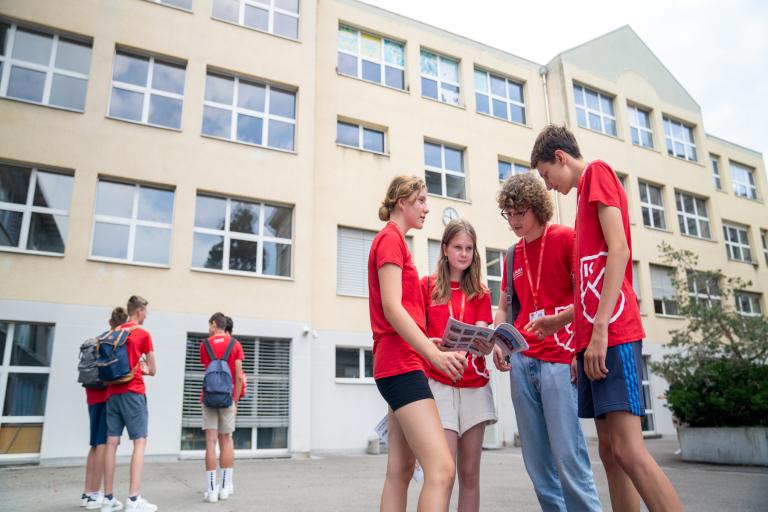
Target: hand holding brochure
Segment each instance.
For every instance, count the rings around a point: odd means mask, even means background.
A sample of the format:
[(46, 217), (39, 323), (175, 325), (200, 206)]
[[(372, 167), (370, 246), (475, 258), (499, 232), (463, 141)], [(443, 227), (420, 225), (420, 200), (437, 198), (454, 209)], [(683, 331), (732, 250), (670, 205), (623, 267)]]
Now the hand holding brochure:
[(449, 351), (466, 351), (476, 355), (482, 355), (475, 344), (478, 340), (486, 342), (490, 340), (500, 347), (506, 357), (516, 352), (528, 350), (529, 346), (520, 332), (513, 325), (506, 323), (501, 324), (494, 329), (477, 326), (461, 322), (450, 317), (443, 336), (442, 346)]

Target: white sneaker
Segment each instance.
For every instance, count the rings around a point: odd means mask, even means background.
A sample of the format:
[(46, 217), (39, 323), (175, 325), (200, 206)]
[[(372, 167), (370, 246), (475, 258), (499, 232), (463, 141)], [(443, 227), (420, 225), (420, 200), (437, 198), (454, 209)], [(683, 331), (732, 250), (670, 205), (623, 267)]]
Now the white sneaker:
[(146, 500), (140, 496), (134, 501), (128, 498), (126, 505), (126, 511), (137, 512), (154, 512), (158, 510), (158, 507), (155, 505), (150, 503)]
[(109, 512), (118, 511), (123, 509), (123, 505), (120, 501), (113, 497), (112, 499), (103, 498), (101, 502), (101, 512)]
[(219, 492), (219, 499), (223, 500), (227, 500), (234, 492), (234, 487), (226, 486), (228, 487), (222, 488)]
[(90, 510), (96, 510), (101, 509), (102, 504), (103, 500), (103, 495), (99, 494), (96, 497), (88, 496), (86, 503), (84, 506), (85, 509)]
[(219, 499), (219, 490), (217, 486), (213, 491), (206, 491), (204, 494), (204, 501), (210, 503), (216, 503)]
[(83, 493), (82, 494), (81, 496), (80, 507), (84, 507), (87, 505), (89, 497), (87, 494)]

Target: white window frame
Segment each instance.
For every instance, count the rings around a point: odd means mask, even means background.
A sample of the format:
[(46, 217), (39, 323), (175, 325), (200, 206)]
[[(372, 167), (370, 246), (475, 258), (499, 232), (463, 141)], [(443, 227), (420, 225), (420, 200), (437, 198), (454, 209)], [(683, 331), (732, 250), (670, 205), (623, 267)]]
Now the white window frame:
[[(203, 132), (204, 115), (201, 124), (201, 136), (226, 141), (279, 151), (295, 153), (296, 149), (297, 122), (295, 118), (290, 118), (270, 113), (270, 94), (273, 86), (269, 83), (223, 72), (208, 70), (206, 77), (210, 75), (222, 78), (233, 79), (233, 99), (231, 105), (206, 99), (204, 94), (203, 107), (208, 106), (214, 108), (231, 112), (230, 127), (230, 134), (228, 138)], [(245, 108), (238, 105), (239, 85), (241, 79), (252, 84), (265, 87), (264, 112)], [(262, 143), (258, 144), (237, 139), (237, 121), (240, 114), (262, 119)], [(293, 147), (289, 149), (277, 147), (269, 145), (269, 127), (272, 119), (285, 123), (293, 125)], [(297, 91), (281, 87), (275, 87), (281, 91), (293, 94), (294, 100), (294, 114), (296, 114), (298, 106), (296, 102)]]
[(154, 3), (168, 7), (191, 13), (193, 12), (192, 7), (194, 3), (194, 0), (189, 0), (190, 4), (189, 8), (177, 5), (171, 3), (167, 0), (148, 0), (152, 3)]
[[(706, 204), (708, 199), (678, 190), (675, 193), (678, 218), (681, 234), (693, 237), (704, 239), (711, 240), (712, 236), (712, 231)], [(690, 212), (685, 210), (685, 198), (692, 198), (694, 211)], [(689, 218), (695, 221), (696, 227), (696, 233), (689, 232), (688, 223)], [(705, 225), (710, 234), (708, 237), (703, 236), (703, 229)], [(703, 214), (698, 210), (703, 207)]]
[[(461, 96), (462, 90), (460, 83), (460, 60), (445, 56), (437, 52), (421, 48), (420, 53), (420, 57), (426, 53), (434, 56), (437, 60), (437, 75), (430, 75), (425, 73), (421, 66), (420, 60), (420, 77), (435, 81), (437, 84), (437, 98), (433, 98), (424, 95), (423, 87), (421, 93), (422, 97), (451, 105), (462, 106)], [(441, 68), (444, 61), (448, 61), (456, 65), (459, 82), (452, 82), (442, 79)], [(446, 101), (441, 98), (442, 84), (444, 83), (455, 87), (458, 89), (455, 103), (451, 101)]]
[[(49, 326), (53, 331), (55, 341), (55, 325), (51, 323), (11, 321), (3, 321), (8, 327), (5, 350), (0, 356), (0, 427), (5, 424), (44, 424), (46, 416), (4, 416), (3, 412), (7, 389), (7, 384), (10, 373), (31, 374), (45, 374), (49, 376), (48, 386), (50, 386), (50, 378), (51, 366), (16, 366), (10, 364), (16, 325), (42, 325)], [(34, 460), (39, 459), (40, 453), (5, 454), (0, 455), (0, 460)], [(47, 390), (45, 399), (47, 402)]]
[(722, 298), (718, 285), (716, 290), (711, 290), (710, 287), (711, 280), (709, 279), (704, 283), (705, 289), (700, 289), (700, 284), (694, 276), (689, 271), (686, 277), (688, 293), (689, 298), (699, 303), (706, 303), (707, 307), (712, 307), (713, 303), (722, 304)]
[[(504, 259), (506, 256), (506, 251), (493, 248), (486, 248), (486, 278), (488, 283), (489, 289), (492, 282), (498, 282), (500, 297), (502, 297), (504, 293), (501, 289), (501, 283), (503, 279), (504, 266)], [(497, 275), (491, 274), (489, 270), (490, 260), (491, 262), (490, 253), (499, 258), (499, 266), (501, 274)], [(492, 303), (491, 305), (493, 309), (498, 309), (498, 303)], [(509, 287), (512, 283), (507, 283)]]
[[(113, 66), (109, 98), (107, 108), (107, 117), (113, 119), (175, 131), (181, 131), (183, 126), (184, 101), (184, 91), (180, 94), (153, 88), (152, 83), (155, 62), (158, 61), (164, 64), (184, 67), (184, 81), (186, 83), (187, 63), (165, 58), (157, 58), (151, 54), (129, 50), (117, 46), (113, 56)], [(145, 58), (149, 59), (146, 84), (142, 86), (120, 81), (114, 79), (114, 61), (119, 53), (134, 57)], [(160, 96), (181, 101), (181, 111), (179, 119), (179, 127), (168, 126), (149, 122), (150, 99), (152, 95)], [(114, 88), (142, 94), (143, 98), (141, 120), (137, 120), (111, 115), (111, 108), (112, 92)]]
[[(346, 50), (341, 49), (337, 41), (337, 52), (343, 53), (347, 55), (354, 56), (357, 60), (357, 72), (355, 76), (344, 73), (337, 69), (339, 74), (343, 76), (350, 76), (369, 83), (372, 83), (395, 90), (404, 91), (408, 90), (406, 79), (405, 66), (407, 56), (404, 42), (397, 41), (371, 32), (364, 31), (352, 26), (343, 24), (339, 24), (337, 31), (343, 28), (348, 30), (357, 32), (358, 35), (357, 40), (358, 44), (357, 53), (352, 53)], [(381, 40), (381, 52), (377, 62), (370, 57), (363, 57), (361, 48), (363, 35), (377, 38)], [(404, 55), (404, 61), (402, 66), (385, 61), (385, 47), (387, 42), (401, 47)], [(362, 63), (363, 59), (372, 63), (378, 63), (380, 67), (380, 72), (381, 82), (376, 82), (363, 78), (363, 68)], [(403, 88), (401, 89), (386, 83), (386, 66), (401, 70), (403, 73)]]
[[(644, 181), (638, 181), (641, 210), (641, 213), (647, 211), (650, 224), (645, 222), (645, 216), (643, 216), (643, 223), (646, 227), (663, 230), (667, 230), (664, 202), (663, 200), (664, 192), (664, 188)], [(650, 191), (650, 188), (658, 189), (661, 202), (661, 204), (656, 204), (652, 202)], [(662, 225), (659, 226), (655, 225), (654, 220), (653, 211), (657, 211), (661, 213)]]
[(652, 428), (648, 430), (643, 430), (643, 436), (652, 436), (657, 433), (656, 426), (656, 422), (653, 405), (653, 388), (651, 382), (651, 373), (649, 365), (650, 356), (646, 355), (642, 355), (642, 361), (643, 367), (641, 384), (644, 391), (647, 389), (647, 395), (649, 403), (645, 403), (645, 415), (647, 419), (646, 421), (650, 424)]
[[(372, 347), (364, 347), (352, 346), (336, 345), (334, 352), (334, 374), (335, 382), (341, 384), (375, 384), (374, 376), (368, 377), (365, 376), (365, 353), (370, 351), (372, 359), (373, 355), (373, 351)], [(350, 350), (357, 350), (359, 358), (358, 365), (359, 377), (355, 378), (351, 377), (339, 377), (335, 375), (336, 367), (336, 358), (339, 349)], [(373, 375), (373, 365), (371, 361), (370, 371)]]
[[(698, 160), (694, 134), (694, 126), (678, 120), (663, 114), (663, 119), (664, 131), (667, 148), (667, 153), (672, 157), (695, 162)], [(674, 135), (673, 125), (678, 126), (683, 134), (683, 139), (679, 138)], [(682, 144), (684, 156), (680, 156), (677, 152), (676, 144)], [(690, 140), (686, 140), (687, 133)]]
[[(336, 285), (336, 294), (340, 296), (363, 297), (368, 297), (367, 268), (367, 257), (377, 232), (368, 230), (341, 226), (337, 226), (337, 247), (336, 264), (337, 268)], [(359, 258), (351, 262), (358, 268), (352, 269), (346, 268), (342, 273), (342, 254), (349, 256), (351, 252), (348, 246), (342, 247), (342, 238), (348, 244), (353, 242), (349, 238), (355, 238), (354, 243), (358, 244)], [(348, 282), (350, 278), (355, 282)]]
[[(655, 314), (659, 316), (671, 316), (675, 317), (680, 316), (677, 307), (677, 292), (674, 287), (674, 284), (672, 280), (675, 269), (661, 265), (650, 264), (650, 269), (654, 307)], [(670, 294), (667, 295), (657, 296), (658, 288), (654, 274), (658, 272), (666, 272), (669, 279), (669, 283), (662, 283), (662, 287)], [(661, 311), (657, 311), (657, 301), (660, 301)], [(675, 311), (668, 310), (674, 307)]]
[(763, 249), (764, 257), (766, 265), (768, 265), (768, 230), (764, 229), (761, 229), (760, 232), (762, 248)]
[[(653, 149), (654, 145), (652, 123), (651, 119), (652, 114), (651, 110), (642, 108), (634, 104), (628, 104), (628, 111), (629, 115), (631, 136), (635, 134), (632, 133), (633, 129), (637, 132), (638, 142), (632, 141), (634, 145)], [(642, 134), (644, 133), (648, 134), (650, 138), (650, 145), (646, 145), (643, 141)], [(648, 126), (643, 126), (641, 122), (644, 116), (647, 118)]]
[[(573, 87), (574, 103), (577, 114), (577, 123), (579, 127), (614, 137), (618, 137), (618, 127), (616, 117), (616, 110), (614, 104), (615, 96), (611, 96), (584, 85), (574, 82)], [(586, 100), (586, 94), (588, 90), (598, 96), (598, 104), (599, 110), (595, 110), (589, 107)], [(600, 130), (596, 130), (590, 127), (589, 118), (590, 114), (597, 115), (600, 119), (601, 126)], [(613, 115), (609, 112), (603, 112), (603, 100), (608, 100), (614, 112)], [(614, 133), (607, 131), (607, 127), (606, 119), (612, 120), (615, 131)], [(578, 123), (578, 113), (580, 110), (584, 113), (585, 125)]]
[[(762, 316), (761, 304), (760, 303), (762, 295), (759, 293), (744, 291), (737, 291), (734, 293), (735, 299), (735, 307), (737, 314), (747, 317), (758, 317)], [(749, 305), (749, 311), (741, 309), (742, 303), (739, 298), (746, 298)]]
[[(251, 199), (243, 199), (212, 194), (205, 194), (197, 193), (195, 209), (197, 207), (197, 198), (202, 196), (226, 201), (225, 212), (225, 225), (223, 230), (203, 227), (193, 226), (193, 241), (195, 233), (223, 237), (222, 268), (218, 269), (191, 266), (192, 270), (199, 271), (241, 276), (267, 278), (281, 280), (292, 280), (294, 273), (294, 259), (293, 238), (295, 231), (295, 208), (291, 205), (273, 203)], [(291, 274), (287, 276), (264, 274), (263, 264), (264, 242), (291, 245)], [(235, 232), (230, 230), (232, 207), (232, 201), (239, 202), (246, 202), (259, 205), (259, 234), (252, 234)], [(254, 242), (258, 243), (257, 259), (256, 263), (257, 271), (251, 272), (229, 269), (230, 249), (231, 240)], [(291, 210), (291, 232), (292, 238), (288, 239), (264, 235), (265, 206), (287, 208)]]
[[(387, 155), (387, 143), (386, 130), (371, 127), (355, 121), (341, 119), (337, 119), (337, 135), (336, 144), (339, 146), (382, 155)], [(358, 136), (358, 141), (356, 146), (343, 143), (338, 140), (338, 124), (340, 123), (355, 127), (357, 128)], [(364, 147), (364, 139), (365, 131), (376, 132), (382, 136), (383, 144), (383, 150), (379, 151)]]
[[(294, 41), (298, 41), (301, 30), (301, 21), (300, 17), (301, 7), (301, 0), (299, 0), (298, 9), (296, 13), (276, 7), (273, 0), (238, 0), (239, 4), (238, 21), (231, 20), (214, 16), (213, 13), (214, 4), (216, 0), (211, 0), (211, 18), (220, 21), (237, 25), (255, 31), (272, 35)], [(245, 24), (245, 6), (247, 5), (269, 11), (267, 31)], [(274, 33), (274, 16), (277, 13), (297, 19), (297, 35), (295, 38), (281, 34)]]
[[(749, 263), (753, 263), (751, 245), (749, 239), (749, 228), (746, 226), (723, 222), (723, 230), (727, 256), (730, 261), (739, 261)], [(737, 250), (741, 257), (736, 257)]]
[(632, 260), (633, 282), (633, 289), (635, 293), (638, 305), (638, 309), (643, 309), (641, 308), (642, 302), (642, 297), (640, 283), (640, 262), (636, 260)]
[[(525, 102), (526, 95), (524, 82), (520, 80), (516, 80), (509, 77), (480, 68), (474, 68), (475, 93), (481, 95), (488, 97), (489, 113), (482, 112), (476, 109), (477, 113), (498, 119), (502, 119), (493, 114), (493, 100), (495, 99), (506, 103), (506, 116), (505, 121), (522, 126), (528, 126), (528, 117)], [(499, 96), (493, 93), (491, 86), (490, 79), (491, 75), (496, 77), (505, 81), (505, 96)], [(509, 97), (509, 84), (512, 83), (520, 87), (523, 101), (520, 102)], [(522, 108), (523, 119), (522, 123), (512, 120), (512, 106), (516, 106)], [(477, 79), (479, 74), (485, 74), (485, 84), (487, 92), (484, 92), (477, 89)]]
[[(91, 233), (91, 240), (89, 250), (89, 260), (102, 261), (160, 268), (169, 268), (172, 260), (172, 253), (173, 241), (172, 236), (173, 216), (170, 223), (142, 220), (138, 219), (138, 212), (140, 189), (144, 188), (168, 191), (172, 192), (174, 196), (174, 208), (175, 206), (175, 190), (170, 188), (144, 185), (136, 183), (100, 178), (99, 182), (109, 182), (133, 187), (132, 210), (130, 218), (101, 214), (97, 214), (95, 204)], [(165, 229), (171, 232), (168, 251), (168, 264), (160, 264), (135, 260), (135, 241), (137, 227), (145, 227)], [(127, 253), (127, 258), (118, 258), (94, 255), (93, 251), (96, 232), (96, 226), (98, 222), (108, 224), (128, 226), (129, 230)]]
[[(504, 183), (508, 177), (529, 173), (530, 169), (527, 165), (518, 162), (514, 160), (500, 157), (498, 159), (497, 165), (499, 172), (499, 182)], [(500, 168), (502, 164), (510, 166), (509, 173), (507, 174), (507, 178), (501, 178), (501, 170)]]
[(713, 183), (716, 189), (722, 191), (723, 189), (721, 176), (719, 166), (720, 157), (714, 154), (710, 154), (710, 161), (712, 172), (713, 179)]
[[(738, 197), (754, 200), (758, 200), (757, 187), (755, 181), (755, 174), (754, 169), (745, 165), (729, 160), (729, 165), (731, 180), (731, 186), (734, 194)], [(743, 175), (746, 175), (747, 181), (742, 181)]]
[[(0, 201), (0, 210), (4, 210), (22, 213), (22, 221), (18, 247), (4, 246), (0, 246), (0, 251), (5, 252), (14, 252), (39, 255), (63, 257), (65, 253), (33, 250), (26, 249), (29, 238), (32, 214), (36, 213), (61, 216), (67, 217), (67, 232), (65, 236), (69, 235), (69, 210), (64, 210), (34, 205), (34, 196), (37, 184), (38, 172), (63, 175), (75, 180), (71, 174), (53, 172), (35, 167), (26, 167), (22, 165), (8, 164), (30, 170), (31, 172), (26, 201), (25, 204), (21, 204), (5, 202)], [(66, 251), (67, 242), (65, 238), (64, 243), (64, 251)], [(70, 195), (70, 208), (72, 199)]]
[[(424, 140), (424, 144), (431, 144), (440, 147), (441, 161), (441, 167), (435, 167), (424, 162), (425, 171), (439, 173), (441, 177), (441, 194), (429, 192), (429, 196), (442, 197), (450, 200), (469, 201), (468, 186), (468, 176), (465, 167), (465, 149), (457, 146), (429, 140)], [(463, 178), (464, 182), (464, 198), (452, 197), (447, 195), (447, 175), (449, 175)], [(445, 168), (445, 147), (461, 152), (461, 164), (463, 172), (451, 170)]]
[[(86, 99), (89, 74), (58, 68), (54, 66), (61, 34), (50, 29), (24, 26), (19, 27), (17, 23), (1, 18), (0, 23), (5, 23), (10, 26), (6, 34), (6, 43), (5, 54), (0, 56), (0, 63), (2, 70), (0, 77), (0, 97), (16, 101), (38, 105), (75, 112), (84, 112), (85, 104), (82, 109), (76, 109), (69, 107), (49, 104), (54, 74), (86, 80)], [(12, 55), (16, 38), (16, 33), (18, 28), (39, 32), (52, 37), (53, 40), (48, 65), (43, 65), (13, 58)], [(30, 70), (45, 73), (45, 80), (42, 101), (38, 102), (21, 98), (9, 97), (7, 93), (10, 81), (10, 70), (14, 66)], [(64, 37), (90, 46), (92, 60), (93, 46), (92, 40), (65, 35)]]

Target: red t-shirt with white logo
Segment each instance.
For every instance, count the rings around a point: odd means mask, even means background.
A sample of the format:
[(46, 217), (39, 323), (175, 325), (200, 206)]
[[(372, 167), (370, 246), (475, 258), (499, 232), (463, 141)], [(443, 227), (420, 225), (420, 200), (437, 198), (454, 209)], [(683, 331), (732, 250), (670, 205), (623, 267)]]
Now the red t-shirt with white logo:
[[(569, 364), (576, 352), (573, 342), (573, 327), (570, 323), (553, 335), (540, 340), (536, 335), (523, 330), (530, 320), (530, 314), (539, 309), (543, 309), (546, 315), (553, 315), (567, 308), (573, 301), (572, 269), (574, 238), (574, 229), (561, 225), (553, 224), (548, 226), (546, 234), (524, 245), (522, 238), (516, 245), (514, 256), (513, 281), (514, 291), (520, 302), (521, 308), (514, 325), (526, 339), (530, 348), (522, 354), (526, 356), (548, 362)], [(539, 259), (542, 248), (542, 240), (544, 244), (543, 262), (537, 296), (539, 302), (535, 307), (531, 284), (535, 289), (539, 270)], [(505, 257), (504, 261), (501, 288), (503, 295), (507, 290), (507, 262)], [(526, 267), (526, 255), (530, 268)]]
[[(233, 386), (233, 398), (236, 388), (236, 378), (237, 376), (235, 364), (237, 360), (244, 361), (244, 353), (241, 344), (236, 340), (227, 360), (228, 365), (232, 376)], [(209, 343), (215, 356), (219, 358), (223, 357), (229, 345), (231, 337), (227, 334), (217, 334), (208, 338)], [(201, 341), (199, 352), (200, 362), (206, 370), (211, 362), (211, 359), (205, 347), (205, 343)], [(202, 391), (201, 393), (201, 402), (202, 400)]]
[[(462, 296), (466, 296), (459, 286), (459, 282), (451, 282), (451, 309), (448, 304), (432, 304), (431, 295), (435, 288), (436, 275), (422, 277), (420, 283), (422, 296), (427, 307), (427, 333), (429, 337), (442, 338), (452, 309), (454, 318), (465, 323), (474, 325), (478, 320), (489, 324), (493, 323), (490, 294), (487, 289), (482, 295), (477, 295), (471, 300), (465, 299), (463, 317), (461, 313)], [(477, 388), (487, 385), (490, 377), (484, 356), (477, 356), (467, 353), (467, 366), (461, 379), (455, 382), (444, 373), (434, 368), (429, 370), (429, 377), (444, 384), (462, 388)]]
[(139, 363), (142, 356), (154, 350), (151, 335), (145, 330), (133, 322), (128, 322), (119, 326), (117, 329), (123, 329), (135, 327), (130, 333), (126, 342), (129, 363), (134, 372), (134, 378), (129, 382), (122, 384), (108, 386), (108, 395), (111, 396), (131, 392), (139, 394), (145, 394), (145, 386), (141, 369)]
[(598, 204), (619, 208), (623, 227), (630, 253), (620, 291), (608, 326), (608, 347), (640, 340), (645, 337), (636, 297), (632, 284), (632, 251), (626, 194), (615, 173), (605, 162), (598, 160), (589, 163), (584, 170), (578, 184), (577, 199), (575, 254), (574, 324), (575, 328), (575, 345), (578, 351), (586, 349), (590, 341), (603, 283), (608, 247), (604, 237), (598, 215)]
[(422, 371), (426, 374), (430, 364), (398, 334), (384, 316), (378, 271), (384, 264), (394, 264), (402, 269), (402, 305), (421, 330), (425, 331), (424, 305), (419, 286), (419, 276), (404, 238), (396, 224), (390, 221), (375, 237), (371, 246), (368, 262), (368, 275), (370, 320), (373, 334), (374, 378), (378, 379), (418, 370)]

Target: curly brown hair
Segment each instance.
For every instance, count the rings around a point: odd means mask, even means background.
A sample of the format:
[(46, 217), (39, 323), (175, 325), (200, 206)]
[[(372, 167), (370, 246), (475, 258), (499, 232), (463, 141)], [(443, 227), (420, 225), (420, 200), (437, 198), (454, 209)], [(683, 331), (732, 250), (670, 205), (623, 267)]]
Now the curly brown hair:
[(549, 194), (541, 180), (530, 173), (510, 176), (504, 183), (497, 197), (498, 205), (501, 210), (512, 209), (518, 210), (531, 209), (541, 225), (549, 222), (553, 214), (553, 205)]

